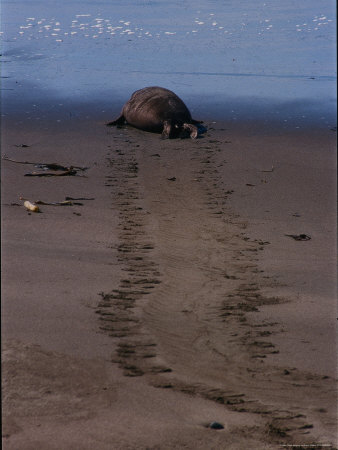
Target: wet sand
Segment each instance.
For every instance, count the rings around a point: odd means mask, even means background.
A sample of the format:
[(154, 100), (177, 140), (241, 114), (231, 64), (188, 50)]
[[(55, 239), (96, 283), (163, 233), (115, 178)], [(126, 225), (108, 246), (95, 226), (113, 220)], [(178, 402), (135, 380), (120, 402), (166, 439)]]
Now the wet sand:
[[(2, 292), (3, 366), (3, 444), (5, 449), (112, 449), (180, 448), (277, 449), (288, 444), (321, 444), (333, 449), (336, 444), (336, 389), (335, 190), (335, 133), (330, 129), (284, 131), (257, 123), (208, 123), (209, 132), (201, 139), (160, 141), (159, 136), (130, 128), (106, 129), (100, 119), (88, 121), (73, 119), (59, 123), (46, 121), (30, 126), (5, 123), (2, 150), (10, 159), (90, 167), (74, 176), (45, 178), (23, 177), (35, 167), (2, 160), (3, 287)], [(41, 206), (41, 214), (27, 213), (18, 197), (57, 203), (68, 197), (92, 199), (79, 201), (83, 205), (63, 206)], [(287, 235), (311, 235), (311, 241), (297, 241)], [(225, 425), (223, 430), (211, 430), (207, 425), (215, 421)]]

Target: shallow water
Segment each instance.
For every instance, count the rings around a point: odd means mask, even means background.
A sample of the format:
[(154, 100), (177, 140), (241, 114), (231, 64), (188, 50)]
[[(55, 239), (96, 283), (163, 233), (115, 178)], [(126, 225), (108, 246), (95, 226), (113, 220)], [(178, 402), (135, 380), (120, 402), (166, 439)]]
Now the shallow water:
[(106, 113), (108, 119), (117, 112), (133, 91), (145, 86), (158, 85), (174, 90), (188, 105), (195, 117), (207, 119), (229, 119), (234, 120), (263, 118), (301, 125), (313, 120), (325, 126), (333, 126), (335, 122), (336, 96), (335, 29), (335, 4), (332, 0), (268, 1), (231, 0), (225, 1), (120, 1), (28, 1), (2, 0), (2, 115), (20, 111), (25, 117), (38, 120), (54, 112), (62, 119), (69, 114), (80, 114), (89, 104), (91, 111)]

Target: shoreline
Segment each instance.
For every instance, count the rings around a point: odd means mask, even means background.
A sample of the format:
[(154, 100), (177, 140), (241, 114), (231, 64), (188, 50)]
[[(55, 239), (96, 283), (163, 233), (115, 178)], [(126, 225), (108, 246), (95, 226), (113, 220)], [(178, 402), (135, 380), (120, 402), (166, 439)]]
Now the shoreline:
[[(5, 449), (44, 447), (56, 429), (55, 448), (72, 448), (73, 441), (88, 449), (99, 437), (100, 449), (157, 446), (174, 449), (184, 445), (242, 448), (280, 448), (280, 443), (336, 443), (334, 387), (335, 363), (324, 365), (334, 354), (334, 326), (327, 332), (330, 316), (318, 312), (318, 299), (335, 313), (334, 256), (335, 215), (333, 211), (335, 175), (334, 134), (331, 130), (270, 133), (267, 129), (229, 127), (229, 123), (208, 123), (210, 129), (203, 139), (161, 141), (158, 136), (129, 128), (107, 130), (99, 120), (82, 122), (74, 118), (71, 123), (56, 123), (31, 130), (26, 122), (20, 130), (6, 126), (2, 152), (15, 159), (87, 166), (86, 178), (75, 177), (31, 179), (22, 176), (33, 167), (2, 161), (3, 179), (3, 300), (3, 339), (9, 341), (4, 354), (5, 405), (9, 412), (5, 427)], [(95, 198), (77, 207), (43, 207), (43, 214), (29, 216), (22, 206), (13, 206), (21, 195), (33, 200), (62, 201), (65, 196)], [(203, 425), (214, 420), (225, 423), (225, 430), (217, 435)], [(61, 370), (66, 364), (74, 367), (81, 387), (71, 387), (72, 375)], [(310, 233), (310, 242), (295, 242), (284, 234)], [(74, 399), (66, 423), (62, 415), (67, 397)], [(293, 270), (306, 261), (306, 271), (292, 272), (287, 258), (291, 256)], [(24, 409), (26, 395), (35, 397), (28, 413)], [(38, 376), (26, 358), (36, 361), (41, 370)], [(55, 372), (47, 369), (50, 363), (60, 375), (60, 384), (54, 382)], [(301, 328), (292, 314), (295, 310), (302, 318)], [(89, 379), (101, 373), (94, 388)], [(52, 386), (54, 398), (47, 398), (48, 386)], [(320, 370), (307, 362), (311, 359), (318, 361)], [(327, 155), (316, 151), (319, 145), (326, 148)], [(274, 394), (266, 392), (267, 382), (273, 387)], [(119, 415), (131, 423), (127, 430)], [(85, 411), (81, 416), (76, 397)], [(94, 408), (86, 399), (86, 389)], [(162, 405), (171, 404), (169, 413)], [(301, 342), (303, 329), (307, 342)], [(162, 432), (151, 433), (155, 426)]]
[[(277, 98), (251, 97), (247, 98), (235, 97), (217, 93), (207, 96), (200, 93), (185, 93), (181, 87), (178, 92), (184, 102), (188, 105), (193, 117), (211, 124), (216, 122), (238, 130), (248, 129), (259, 134), (264, 133), (292, 132), (301, 129), (305, 131), (335, 129), (337, 121), (336, 102), (336, 96), (312, 98), (299, 98), (295, 100), (281, 100)], [(55, 127), (67, 127), (69, 123), (100, 121), (104, 124), (119, 115), (124, 104), (136, 89), (132, 87), (119, 91), (108, 92), (104, 91), (89, 95), (64, 97), (56, 91), (51, 92), (29, 83), (24, 83), (19, 87), (13, 84), (16, 95), (2, 91), (2, 108), (5, 112), (2, 117), (2, 122), (11, 126), (13, 122), (20, 126), (24, 126), (30, 122), (30, 126), (44, 126), (48, 129), (54, 123)], [(32, 90), (35, 95), (31, 96)]]

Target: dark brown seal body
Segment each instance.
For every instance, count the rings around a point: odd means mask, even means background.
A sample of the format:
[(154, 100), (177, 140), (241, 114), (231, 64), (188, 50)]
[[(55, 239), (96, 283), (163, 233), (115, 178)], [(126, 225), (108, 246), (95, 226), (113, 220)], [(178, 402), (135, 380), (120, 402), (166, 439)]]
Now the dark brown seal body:
[(201, 122), (193, 120), (188, 109), (182, 100), (173, 92), (167, 89), (159, 87), (147, 87), (134, 92), (129, 100), (124, 105), (120, 116), (115, 120), (107, 124), (109, 126), (127, 123), (137, 128), (147, 131), (162, 133), (162, 138), (173, 138), (179, 136), (184, 131), (189, 134), (192, 139), (198, 137), (198, 127), (195, 125)]

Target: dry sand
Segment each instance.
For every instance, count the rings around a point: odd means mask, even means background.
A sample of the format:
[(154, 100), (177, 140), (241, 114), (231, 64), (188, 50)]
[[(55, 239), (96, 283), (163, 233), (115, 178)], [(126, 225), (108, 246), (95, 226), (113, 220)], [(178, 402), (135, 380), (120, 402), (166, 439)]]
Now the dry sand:
[[(335, 180), (335, 133), (331, 130), (268, 130), (261, 124), (208, 123), (209, 131), (202, 139), (161, 141), (158, 136), (133, 129), (106, 129), (100, 121), (72, 120), (67, 123), (42, 124), (38, 127), (6, 123), (1, 151), (16, 160), (87, 166), (89, 170), (76, 176), (44, 178), (24, 177), (34, 166), (2, 161), (2, 212), (3, 446), (5, 450), (52, 449), (278, 449), (297, 444), (307, 448), (336, 447), (336, 399)], [(88, 199), (75, 206), (41, 206), (41, 214), (27, 213), (18, 197), (52, 202), (63, 201), (66, 196)], [(312, 240), (298, 242), (285, 234), (308, 234)], [(225, 425), (223, 431), (207, 428), (213, 420)]]

